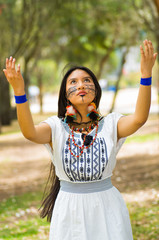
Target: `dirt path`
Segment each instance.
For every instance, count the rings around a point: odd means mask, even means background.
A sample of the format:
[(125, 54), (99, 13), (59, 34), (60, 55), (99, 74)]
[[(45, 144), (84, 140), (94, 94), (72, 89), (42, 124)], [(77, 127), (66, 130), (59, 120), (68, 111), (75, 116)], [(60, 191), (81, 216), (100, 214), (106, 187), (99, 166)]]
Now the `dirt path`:
[[(34, 144), (23, 138), (22, 134), (14, 134), (6, 136), (0, 136), (0, 200), (2, 200), (13, 195), (28, 191), (33, 191), (40, 188), (46, 181), (49, 172), (50, 160), (49, 154), (43, 145)], [(136, 143), (124, 144), (124, 145), (118, 155), (117, 159), (117, 163), (112, 180), (114, 185), (122, 192), (126, 201), (142, 201), (146, 200), (159, 199), (159, 144), (157, 140), (156, 141), (141, 143)], [(146, 134), (150, 132), (152, 133), (158, 131), (158, 121), (154, 120), (149, 122), (139, 131), (135, 134)]]

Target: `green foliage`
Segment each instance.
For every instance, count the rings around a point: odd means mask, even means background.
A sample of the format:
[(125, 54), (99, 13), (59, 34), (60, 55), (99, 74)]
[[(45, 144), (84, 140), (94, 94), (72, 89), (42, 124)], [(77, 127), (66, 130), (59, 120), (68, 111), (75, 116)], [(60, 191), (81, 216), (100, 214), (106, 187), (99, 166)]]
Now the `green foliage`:
[(36, 66), (33, 69), (31, 76), (31, 83), (35, 85), (38, 85), (38, 79), (40, 78), (42, 81), (43, 88), (43, 92), (51, 92), (57, 89), (55, 88), (58, 87), (59, 87), (60, 77), (62, 78), (60, 71), (61, 70), (59, 66), (56, 65), (58, 64), (54, 61), (50, 59), (43, 59), (45, 60), (40, 60), (38, 61)]
[[(1, 58), (0, 59), (0, 68), (2, 69), (5, 64), (5, 58), (11, 56), (16, 57), (18, 64), (19, 60), (22, 62), (22, 70), (25, 80), (27, 89), (30, 84), (38, 84), (39, 78), (36, 70), (43, 69), (42, 74), (42, 80), (43, 90), (55, 90), (60, 82), (62, 69), (66, 64), (71, 62), (86, 66), (92, 69), (99, 79), (104, 78), (112, 71), (116, 73), (117, 68), (120, 64), (120, 60), (116, 54), (116, 52), (128, 47), (139, 45), (144, 38), (149, 37), (158, 46), (158, 19), (154, 1), (146, 1), (147, 5), (143, 0), (119, 0), (84, 0), (68, 0), (64, 1), (60, 0), (51, 1), (27, 0), (8, 0), (6, 1), (0, 1), (0, 28), (1, 32), (0, 45)], [(0, 84), (0, 95), (4, 100), (4, 92), (10, 91), (6, 88), (3, 92), (3, 88)], [(129, 77), (129, 86), (132, 80)], [(37, 62), (40, 60), (43, 64)]]
[[(33, 5), (31, 0), (23, 1), (25, 0), (6, 1), (0, 17), (1, 39), (3, 48), (1, 50), (1, 55), (4, 51), (4, 56), (9, 56), (11, 54), (16, 53), (17, 57), (22, 56), (27, 56), (32, 54), (32, 58), (36, 61), (45, 58), (52, 58), (54, 62), (57, 62), (57, 66), (56, 71), (58, 72), (59, 62), (75, 62), (91, 66), (95, 66), (95, 71), (98, 70), (101, 57), (108, 52), (108, 49), (112, 46), (112, 42), (114, 42), (112, 53), (116, 47), (120, 48), (126, 45), (135, 45), (141, 36), (140, 33), (143, 27), (143, 22), (141, 25), (138, 17), (133, 8), (132, 1), (121, 1), (113, 0), (106, 1), (100, 0), (97, 2), (96, 0), (78, 1), (47, 1), (44, 2), (36, 0)], [(37, 50), (32, 52), (32, 50), (36, 46)]]
[(122, 76), (122, 79), (120, 85), (121, 88), (132, 87), (138, 87), (139, 85), (139, 80), (141, 76), (142, 75), (138, 72), (139, 73), (133, 72), (129, 72), (131, 73)]

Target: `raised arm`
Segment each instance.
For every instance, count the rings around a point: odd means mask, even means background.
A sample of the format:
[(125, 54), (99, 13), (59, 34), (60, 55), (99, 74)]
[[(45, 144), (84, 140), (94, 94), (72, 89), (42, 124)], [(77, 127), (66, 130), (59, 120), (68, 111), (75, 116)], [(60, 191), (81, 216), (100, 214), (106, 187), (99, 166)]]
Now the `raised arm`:
[(140, 84), (138, 96), (135, 110), (134, 114), (133, 114), (120, 118), (118, 122), (118, 128), (117, 126), (118, 132), (118, 139), (122, 137), (125, 137), (130, 135), (137, 131), (147, 120), (149, 113), (150, 106), (151, 102), (151, 84), (149, 85), (150, 84), (146, 81), (151, 81), (148, 78), (152, 77), (152, 69), (154, 65), (157, 55), (157, 53), (154, 54), (154, 50), (151, 41), (146, 40), (142, 43), (144, 43), (144, 50), (142, 46), (140, 46), (141, 58), (141, 79), (142, 77), (144, 82)]
[(18, 100), (20, 96), (21, 96), (23, 100), (22, 103), (18, 103), (16, 104), (18, 121), (22, 132), (25, 138), (29, 139), (31, 141), (38, 143), (50, 143), (51, 141), (51, 130), (48, 124), (43, 123), (38, 125), (34, 125), (32, 117), (27, 100), (25, 100), (25, 87), (24, 80), (21, 74), (20, 69), (20, 65), (18, 65), (17, 70), (17, 72), (15, 68), (15, 58), (10, 57), (10, 59), (6, 58), (6, 69), (2, 69), (8, 81), (12, 86), (14, 91), (15, 97), (16, 95)]

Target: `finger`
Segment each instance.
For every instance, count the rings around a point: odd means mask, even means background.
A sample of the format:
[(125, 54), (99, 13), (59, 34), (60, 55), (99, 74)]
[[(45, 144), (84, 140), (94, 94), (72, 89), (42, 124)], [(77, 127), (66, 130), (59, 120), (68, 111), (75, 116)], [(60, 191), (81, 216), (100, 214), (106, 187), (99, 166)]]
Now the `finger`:
[(14, 57), (12, 63), (11, 69), (12, 67), (12, 70), (15, 69), (15, 63), (16, 59)]
[(144, 43), (145, 52), (145, 56), (148, 56), (149, 54), (148, 41), (146, 40), (142, 43)]
[(7, 67), (11, 68), (12, 62), (12, 58), (13, 60), (12, 55), (9, 59), (9, 66)]
[(145, 57), (145, 55), (142, 45), (140, 45), (140, 50), (142, 58), (143, 57)]
[(17, 68), (17, 72), (19, 75), (20, 71), (20, 64), (18, 64)]
[(153, 56), (154, 50), (153, 46), (151, 41), (148, 41), (149, 50), (149, 54), (152, 56)]

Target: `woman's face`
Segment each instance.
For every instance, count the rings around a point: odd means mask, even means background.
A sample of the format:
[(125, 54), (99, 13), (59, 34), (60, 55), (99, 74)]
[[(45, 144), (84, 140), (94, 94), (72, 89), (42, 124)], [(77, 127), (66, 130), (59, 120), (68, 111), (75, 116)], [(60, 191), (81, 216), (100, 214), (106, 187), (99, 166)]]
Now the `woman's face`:
[(96, 95), (94, 82), (90, 75), (86, 72), (82, 70), (78, 69), (76, 69), (68, 76), (66, 84), (66, 96), (69, 101), (75, 106), (77, 106), (83, 104), (90, 104), (94, 99)]

